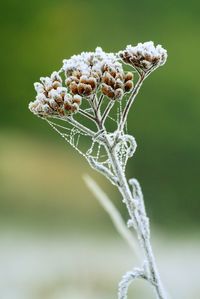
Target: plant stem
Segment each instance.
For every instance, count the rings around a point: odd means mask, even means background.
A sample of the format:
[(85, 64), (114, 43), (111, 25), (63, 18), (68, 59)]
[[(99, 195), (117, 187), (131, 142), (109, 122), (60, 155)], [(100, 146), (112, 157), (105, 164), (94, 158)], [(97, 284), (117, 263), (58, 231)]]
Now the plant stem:
[(120, 184), (118, 188), (123, 198), (123, 202), (125, 203), (132, 221), (134, 224), (140, 244), (143, 250), (144, 255), (147, 262), (148, 270), (149, 273), (147, 273), (148, 281), (151, 282), (154, 287), (156, 294), (158, 299), (168, 299), (163, 289), (158, 270), (155, 261), (150, 241), (150, 238), (148, 234), (147, 235), (145, 231), (149, 229), (143, 226), (145, 226), (144, 222), (140, 213), (138, 213), (137, 205), (133, 197), (123, 170), (120, 164), (115, 151), (110, 143), (109, 139), (105, 137), (105, 147), (111, 162), (112, 162), (112, 167), (116, 177), (117, 177)]

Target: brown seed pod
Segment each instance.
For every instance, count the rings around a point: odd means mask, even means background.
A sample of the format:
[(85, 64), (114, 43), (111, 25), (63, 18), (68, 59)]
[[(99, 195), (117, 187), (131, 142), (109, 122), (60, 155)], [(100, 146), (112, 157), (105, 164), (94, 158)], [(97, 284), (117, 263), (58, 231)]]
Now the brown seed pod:
[(133, 87), (133, 82), (130, 80), (126, 82), (124, 86), (124, 88), (125, 92), (129, 92)]
[(53, 110), (57, 110), (59, 106), (57, 102), (53, 99), (49, 99), (49, 105)]
[(60, 106), (57, 111), (61, 117), (65, 115), (63, 107), (61, 108)]
[(87, 76), (81, 76), (80, 79), (80, 83), (88, 84), (86, 83), (88, 83), (88, 79)]
[(71, 110), (73, 113), (78, 111), (79, 107), (80, 106), (76, 103), (73, 103), (72, 106)]
[(67, 111), (71, 111), (71, 108), (72, 106), (70, 101), (65, 101), (64, 104), (64, 109)]
[(124, 74), (123, 74), (119, 72), (116, 74), (115, 80), (116, 79), (121, 79), (119, 80), (124, 81)]
[(52, 85), (53, 88), (56, 89), (57, 89), (57, 88), (62, 86), (62, 83), (58, 81), (54, 81)]
[(79, 83), (78, 86), (78, 94), (81, 95), (89, 96), (92, 92), (92, 87), (90, 85), (82, 83)]
[(69, 85), (73, 82), (72, 81), (71, 77), (70, 77), (66, 79), (65, 82), (66, 86), (71, 86)]
[(78, 92), (78, 84), (74, 82), (72, 82), (69, 87), (71, 92), (74, 94), (77, 94)]
[(129, 72), (125, 74), (125, 82), (131, 80), (133, 80), (133, 73)]
[(89, 96), (92, 92), (92, 87), (88, 84), (87, 83), (84, 91), (84, 95), (86, 96)]
[(118, 78), (115, 82), (114, 87), (114, 89), (122, 88), (123, 90), (124, 86), (124, 83), (119, 79)]
[(101, 77), (101, 73), (96, 71), (93, 71), (91, 74), (91, 76), (95, 78), (97, 82), (100, 82)]
[(97, 86), (97, 80), (95, 78), (91, 77), (89, 77), (88, 82), (88, 84), (92, 87), (93, 91)]
[(112, 98), (112, 100), (115, 96), (114, 91), (111, 86), (106, 85), (108, 84), (103, 83), (102, 86), (101, 90), (103, 91), (101, 92), (110, 98)]
[(81, 96), (77, 95), (74, 95), (72, 102), (77, 104), (80, 105), (82, 100)]
[(82, 83), (79, 83), (77, 86), (78, 94), (83, 95), (86, 87), (86, 84)]
[(113, 68), (111, 68), (109, 72), (111, 75), (111, 76), (115, 78), (117, 73), (117, 71)]
[(103, 94), (107, 95), (108, 89), (108, 85), (104, 83), (103, 83), (101, 87), (101, 90)]
[(76, 78), (80, 79), (80, 78), (82, 75), (80, 71), (79, 70), (75, 70), (72, 72), (72, 76), (76, 77)]
[(102, 81), (104, 83), (110, 86), (114, 87), (115, 81), (114, 77), (108, 72), (106, 71), (103, 76)]
[(59, 105), (63, 104), (63, 97), (61, 96), (57, 96), (59, 97), (55, 98), (56, 103)]
[(110, 69), (109, 68), (108, 64), (104, 64), (102, 68), (103, 72), (106, 72)]
[(123, 98), (124, 92), (122, 88), (119, 88), (115, 90), (115, 98), (120, 100), (121, 99)]

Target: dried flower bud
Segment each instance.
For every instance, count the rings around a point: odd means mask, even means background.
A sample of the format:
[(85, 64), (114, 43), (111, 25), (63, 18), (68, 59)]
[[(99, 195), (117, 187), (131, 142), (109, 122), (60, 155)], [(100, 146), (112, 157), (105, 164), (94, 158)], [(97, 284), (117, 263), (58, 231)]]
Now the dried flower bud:
[(53, 110), (57, 110), (59, 107), (58, 103), (53, 99), (49, 99), (49, 105)]
[(129, 92), (133, 87), (133, 82), (130, 80), (126, 82), (124, 86), (124, 88), (125, 92)]
[(113, 87), (115, 83), (115, 79), (114, 78), (110, 73), (106, 71), (103, 76), (102, 81), (102, 82), (107, 84), (108, 85)]
[(133, 80), (133, 73), (131, 72), (127, 72), (125, 75), (125, 82), (131, 80)]
[[(41, 80), (42, 83), (35, 83), (34, 86), (37, 92), (36, 101), (29, 103), (29, 108), (33, 113), (43, 117), (51, 116), (56, 115), (62, 118), (65, 114), (69, 115), (78, 111), (79, 106), (81, 103), (81, 98), (78, 94), (73, 98), (72, 94), (67, 93), (67, 88), (62, 87), (62, 80), (58, 73), (54, 72), (50, 77), (42, 77)], [(76, 82), (71, 82), (70, 87), (75, 92), (78, 90)]]
[(52, 85), (53, 88), (56, 89), (57, 89), (57, 88), (62, 86), (62, 83), (58, 81), (54, 81)]
[(80, 105), (82, 100), (81, 96), (77, 95), (74, 95), (73, 99), (73, 103), (75, 103), (79, 105)]
[(40, 80), (43, 84), (44, 87), (46, 91), (48, 91), (52, 89), (52, 80), (48, 77), (41, 77)]
[(132, 83), (133, 76), (131, 72), (126, 73), (125, 75), (124, 71), (117, 68), (115, 70), (112, 68), (108, 67), (108, 65), (106, 65), (104, 75), (103, 73), (102, 80), (103, 84), (102, 85), (102, 93), (106, 95), (110, 98), (119, 100), (123, 97), (124, 93), (125, 92), (129, 92), (133, 87), (133, 81)]
[(67, 113), (71, 111), (71, 106), (72, 106), (70, 101), (64, 101), (64, 109), (65, 109)]
[(51, 74), (50, 78), (53, 82), (57, 81), (61, 83), (62, 83), (62, 80), (59, 74), (57, 74), (59, 73), (55, 71)]
[(114, 91), (111, 86), (106, 85), (108, 84), (103, 83), (101, 89), (102, 93), (109, 97), (109, 98), (114, 99), (115, 95)]
[(124, 92), (122, 88), (119, 88), (115, 90), (115, 98), (119, 100), (121, 100), (123, 98), (124, 94)]
[(91, 95), (92, 91), (92, 87), (88, 84), (85, 84), (84, 92), (83, 95), (87, 96)]
[(38, 82), (36, 82), (35, 84), (34, 82), (34, 87), (37, 93), (43, 93), (45, 90), (44, 85)]
[(90, 77), (89, 76), (88, 83), (92, 88), (92, 90), (96, 89), (97, 85), (97, 81), (96, 78)]
[(80, 77), (80, 83), (82, 83), (87, 84), (88, 82), (88, 77), (84, 75)]
[(70, 90), (72, 94), (77, 94), (78, 92), (78, 84), (74, 82), (72, 82), (69, 87)]
[(123, 89), (124, 87), (124, 83), (119, 79), (118, 78), (115, 82), (114, 87), (114, 89), (118, 89), (119, 88)]
[(70, 97), (70, 95), (68, 96), (66, 96), (64, 100), (64, 114), (69, 115), (73, 114), (71, 113), (76, 113), (78, 111), (80, 103), (81, 103), (81, 97), (78, 95), (73, 96), (75, 97)]
[(70, 77), (66, 79), (65, 82), (66, 86), (69, 87), (69, 86), (72, 82), (73, 81), (71, 77)]
[(81, 83), (79, 83), (77, 89), (78, 92), (77, 93), (81, 95), (84, 95), (87, 88), (87, 84)]

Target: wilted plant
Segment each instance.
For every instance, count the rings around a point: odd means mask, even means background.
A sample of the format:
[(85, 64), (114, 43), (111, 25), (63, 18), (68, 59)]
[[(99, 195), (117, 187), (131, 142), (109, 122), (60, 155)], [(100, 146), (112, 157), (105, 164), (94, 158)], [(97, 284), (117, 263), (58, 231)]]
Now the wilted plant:
[[(159, 45), (155, 46), (153, 42), (145, 42), (134, 46), (130, 45), (118, 53), (106, 53), (99, 47), (93, 52), (84, 52), (79, 55), (74, 55), (70, 59), (64, 60), (62, 68), (57, 72), (53, 72), (50, 77), (40, 77), (40, 83), (33, 84), (37, 93), (36, 100), (29, 104), (29, 109), (35, 114), (43, 119), (81, 154), (86, 158), (92, 168), (103, 174), (111, 183), (117, 187), (127, 208), (130, 218), (128, 222), (128, 228), (133, 227), (136, 231), (141, 249), (144, 255), (144, 261), (142, 266), (126, 273), (119, 284), (119, 299), (127, 298), (128, 287), (131, 282), (138, 278), (148, 281), (153, 286), (158, 299), (167, 299), (166, 294), (163, 289), (150, 243), (150, 236), (149, 221), (146, 215), (142, 192), (139, 183), (136, 179), (127, 180), (125, 172), (128, 159), (133, 156), (137, 145), (134, 137), (127, 133), (127, 117), (136, 96), (145, 79), (155, 70), (166, 62), (168, 52)], [(86, 150), (81, 149), (80, 140), (82, 136), (89, 139), (90, 145)], [(112, 131), (107, 130), (110, 122), (115, 127)], [(81, 146), (86, 146), (84, 141)]]

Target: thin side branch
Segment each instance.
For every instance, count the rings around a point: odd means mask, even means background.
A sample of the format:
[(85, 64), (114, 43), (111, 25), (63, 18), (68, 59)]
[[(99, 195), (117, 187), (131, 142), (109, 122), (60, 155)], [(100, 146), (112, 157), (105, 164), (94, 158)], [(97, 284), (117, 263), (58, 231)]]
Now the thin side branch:
[(79, 109), (79, 113), (81, 114), (87, 118), (95, 122), (96, 122), (96, 118), (89, 113), (81, 109)]
[(122, 279), (119, 284), (118, 297), (118, 299), (127, 299), (128, 297), (128, 289), (130, 285), (134, 280), (139, 279), (143, 279), (147, 280), (147, 278), (143, 269), (136, 268), (132, 271), (130, 271), (125, 274), (122, 278)]
[(99, 99), (97, 107), (97, 111), (99, 111), (104, 98), (104, 95), (101, 95), (99, 98)]
[(123, 112), (122, 115), (120, 123), (118, 129), (119, 132), (122, 132), (127, 119), (128, 114), (131, 107), (133, 103), (135, 98), (139, 91), (142, 85), (145, 78), (144, 72), (140, 77), (130, 96), (127, 102)]
[(113, 185), (118, 185), (119, 183), (118, 179), (116, 177), (110, 170), (100, 163), (98, 163), (95, 159), (90, 156), (87, 156), (87, 159), (91, 167), (101, 173), (109, 179)]
[(114, 105), (115, 101), (114, 100), (110, 100), (110, 101), (105, 110), (102, 116), (101, 122), (103, 126), (104, 124), (104, 123), (111, 110)]

